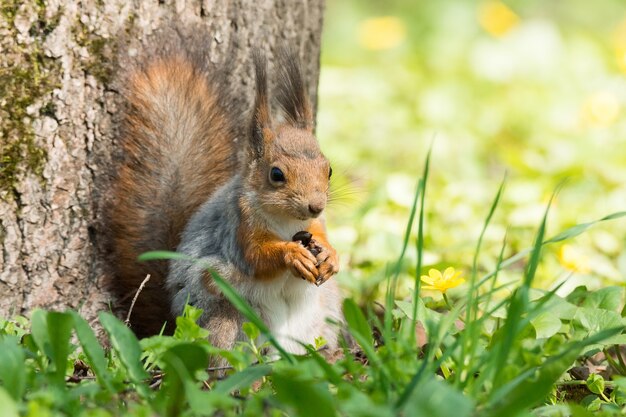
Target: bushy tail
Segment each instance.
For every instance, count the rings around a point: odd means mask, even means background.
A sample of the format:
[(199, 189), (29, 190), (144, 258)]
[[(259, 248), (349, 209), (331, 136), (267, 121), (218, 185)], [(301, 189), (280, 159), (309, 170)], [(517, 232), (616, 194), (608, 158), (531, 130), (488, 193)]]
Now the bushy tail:
[(113, 189), (113, 196), (108, 215), (111, 230), (112, 260), (114, 272), (113, 287), (121, 307), (127, 309), (140, 284), (149, 273), (151, 278), (138, 297), (131, 316), (131, 327), (140, 337), (158, 333), (166, 320), (172, 324), (169, 307), (169, 295), (165, 287), (167, 265), (166, 261), (159, 262), (137, 263), (137, 257), (144, 252), (154, 250), (175, 250), (187, 221), (201, 204), (236, 171), (237, 159), (235, 145), (237, 123), (234, 119), (232, 110), (225, 107), (229, 101), (219, 90), (220, 83), (211, 81), (203, 67), (184, 54), (154, 58), (130, 74), (126, 87), (128, 107), (120, 141), (125, 160), (119, 169)]

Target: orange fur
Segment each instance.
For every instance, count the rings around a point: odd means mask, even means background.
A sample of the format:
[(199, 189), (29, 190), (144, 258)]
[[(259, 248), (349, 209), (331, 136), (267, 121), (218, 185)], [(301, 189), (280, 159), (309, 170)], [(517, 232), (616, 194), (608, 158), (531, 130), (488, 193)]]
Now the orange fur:
[(285, 242), (280, 241), (277, 236), (266, 230), (258, 229), (250, 227), (247, 223), (242, 221), (238, 230), (238, 235), (239, 241), (243, 249), (244, 257), (247, 263), (255, 269), (255, 278), (259, 280), (269, 280), (279, 275), (285, 270), (286, 266), (284, 260)]

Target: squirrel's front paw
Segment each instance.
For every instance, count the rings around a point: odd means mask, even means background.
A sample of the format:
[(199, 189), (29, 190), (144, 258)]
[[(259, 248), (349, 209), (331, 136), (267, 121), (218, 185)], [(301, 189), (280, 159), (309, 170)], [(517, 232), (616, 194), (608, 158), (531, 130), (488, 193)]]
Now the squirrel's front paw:
[(287, 242), (287, 249), (284, 256), (286, 266), (289, 268), (294, 275), (302, 278), (312, 283), (316, 283), (317, 278), (320, 274), (316, 265), (318, 261), (310, 252), (310, 251), (300, 244), (295, 242)]
[(319, 274), (316, 283), (318, 286), (322, 284), (334, 275), (339, 271), (339, 262), (338, 257), (336, 252), (333, 248), (329, 246), (328, 248), (324, 247), (320, 247), (323, 249), (316, 256)]

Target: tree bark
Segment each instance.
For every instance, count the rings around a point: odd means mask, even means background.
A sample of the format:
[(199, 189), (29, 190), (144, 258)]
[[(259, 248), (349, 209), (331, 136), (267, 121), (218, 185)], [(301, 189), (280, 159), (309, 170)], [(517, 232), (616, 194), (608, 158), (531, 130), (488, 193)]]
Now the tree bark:
[(103, 209), (116, 160), (116, 139), (123, 111), (118, 76), (128, 61), (148, 48), (154, 34), (171, 27), (190, 27), (205, 34), (211, 62), (217, 65), (227, 58), (232, 65), (231, 86), (248, 104), (252, 104), (253, 85), (250, 52), (256, 46), (270, 51), (279, 45), (299, 50), (314, 104), (317, 90), (323, 0), (201, 0), (195, 1), (53, 0), (42, 2), (31, 0), (3, 0), (0, 4), (0, 203), (0, 315), (26, 314), (34, 308), (58, 309), (75, 308), (91, 321), (99, 311), (109, 308), (111, 296), (106, 287), (108, 269), (105, 257)]

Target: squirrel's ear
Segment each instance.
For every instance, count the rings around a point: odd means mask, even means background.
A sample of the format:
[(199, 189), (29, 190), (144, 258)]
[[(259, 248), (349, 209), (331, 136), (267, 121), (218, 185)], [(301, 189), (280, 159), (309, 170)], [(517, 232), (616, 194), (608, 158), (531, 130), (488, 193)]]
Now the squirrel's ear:
[(282, 49), (278, 55), (278, 70), (279, 74), (277, 99), (286, 116), (287, 122), (295, 127), (312, 131), (314, 126), (313, 118), (313, 114), (303, 78), (300, 64), (300, 60), (296, 52)]
[(267, 63), (265, 58), (258, 51), (254, 51), (252, 55), (254, 65), (256, 89), (255, 100), (250, 132), (250, 144), (256, 156), (262, 156), (264, 148), (264, 142), (273, 134), (271, 130), (272, 126), (268, 94), (267, 69)]

